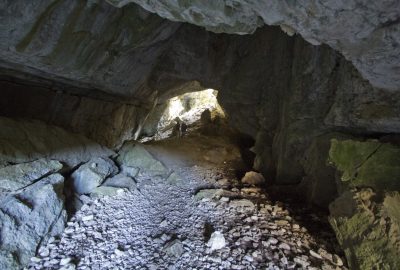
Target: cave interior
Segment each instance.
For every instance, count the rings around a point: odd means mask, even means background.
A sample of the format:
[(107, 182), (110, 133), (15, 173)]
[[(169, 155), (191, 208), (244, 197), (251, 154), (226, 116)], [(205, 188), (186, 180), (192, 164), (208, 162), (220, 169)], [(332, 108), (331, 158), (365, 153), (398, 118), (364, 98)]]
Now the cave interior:
[(400, 1), (392, 0), (372, 4), (365, 0), (335, 1), (271, 1), (71, 0), (0, 1), (0, 269), (346, 269), (400, 269), (400, 91)]

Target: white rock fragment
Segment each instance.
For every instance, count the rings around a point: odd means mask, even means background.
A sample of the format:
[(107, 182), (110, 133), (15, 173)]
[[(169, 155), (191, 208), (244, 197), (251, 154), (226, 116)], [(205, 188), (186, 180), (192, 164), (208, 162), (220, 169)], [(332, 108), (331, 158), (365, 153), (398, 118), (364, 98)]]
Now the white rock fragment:
[(63, 266), (64, 266), (70, 263), (71, 262), (71, 258), (69, 257), (65, 257), (67, 258), (62, 258), (60, 261), (60, 265)]
[(82, 221), (85, 222), (92, 220), (93, 220), (94, 216), (93, 218), (93, 215), (90, 215), (82, 217)]
[(280, 243), (278, 247), (281, 249), (288, 250), (290, 250), (291, 249), (289, 245), (286, 243)]
[(120, 248), (119, 250), (118, 248), (114, 250), (115, 255), (118, 257), (124, 256), (125, 254), (125, 252), (120, 250)]
[(30, 260), (35, 263), (37, 263), (41, 261), (41, 259), (37, 257), (32, 257)]
[(207, 244), (208, 248), (209, 246), (211, 251), (212, 251), (221, 249), (225, 247), (226, 243), (225, 239), (222, 233), (218, 231), (216, 231), (212, 233), (210, 239)]
[(322, 259), (322, 256), (321, 256), (317, 253), (312, 250), (309, 251), (309, 252), (311, 256), (312, 256), (318, 259)]

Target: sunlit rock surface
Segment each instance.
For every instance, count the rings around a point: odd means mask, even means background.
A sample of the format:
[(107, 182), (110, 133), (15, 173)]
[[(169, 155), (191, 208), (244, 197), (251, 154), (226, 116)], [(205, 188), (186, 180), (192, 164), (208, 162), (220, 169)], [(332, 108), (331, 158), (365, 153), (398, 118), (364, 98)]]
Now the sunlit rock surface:
[(200, 0), (183, 1), (159, 0), (107, 0), (120, 8), (130, 2), (137, 3), (147, 10), (156, 13), (162, 17), (175, 21), (187, 22), (204, 27), (208, 30), (218, 33), (230, 33), (243, 34), (252, 33), (259, 27), (265, 24), (270, 25), (280, 25), (283, 31), (291, 35), (298, 33), (306, 40), (314, 45), (325, 44), (340, 52), (355, 65), (364, 78), (369, 80), (373, 86), (395, 90), (400, 90), (400, 77), (398, 73), (400, 62), (398, 56), (400, 52), (400, 42), (399, 37), (400, 25), (399, 21), (400, 11), (400, 2), (395, 0), (372, 3), (366, 0), (360, 1), (331, 1), (315, 0), (311, 1), (247, 0), (204, 1)]

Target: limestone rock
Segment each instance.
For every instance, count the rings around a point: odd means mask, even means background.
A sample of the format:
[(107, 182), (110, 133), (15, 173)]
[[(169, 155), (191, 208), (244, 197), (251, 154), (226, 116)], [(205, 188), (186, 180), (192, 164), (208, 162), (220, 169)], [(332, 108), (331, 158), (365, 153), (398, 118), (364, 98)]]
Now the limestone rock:
[(73, 182), (74, 191), (80, 194), (87, 194), (92, 192), (96, 187), (100, 186), (103, 182), (108, 176), (113, 175), (118, 172), (118, 169), (112, 160), (107, 158), (94, 158), (87, 163), (78, 168), (71, 176), (71, 179)]
[[(376, 86), (396, 90), (400, 89), (400, 80), (395, 71), (400, 65), (399, 60), (392, 61), (400, 52), (398, 37), (399, 22), (393, 19), (399, 17), (400, 3), (394, 0), (371, 6), (367, 0), (360, 2), (353, 0), (346, 2), (347, 9), (343, 9), (343, 2), (332, 1), (328, 3), (318, 0), (310, 1), (306, 3), (274, 0), (268, 1), (226, 1), (217, 3), (198, 0), (187, 1), (183, 3), (167, 0), (107, 0), (120, 8), (130, 2), (135, 2), (147, 10), (170, 20), (187, 22), (204, 27), (209, 31), (241, 34), (252, 33), (259, 27), (265, 24), (272, 25), (278, 25), (290, 35), (298, 33), (306, 40), (313, 45), (324, 43), (339, 51), (354, 63), (363, 76)], [(385, 33), (396, 42), (392, 43), (381, 34)], [(353, 9), (358, 9), (358, 13), (354, 15)], [(368, 24), (363, 20), (368, 15)]]
[(247, 171), (245, 175), (241, 180), (241, 181), (243, 184), (254, 185), (261, 185), (265, 183), (265, 180), (262, 174), (252, 171), (248, 172)]
[(0, 254), (0, 266), (5, 267), (2, 269), (14, 269), (16, 264), (20, 268), (26, 265), (32, 256), (34, 256), (39, 244), (51, 236), (62, 234), (66, 220), (66, 213), (64, 209), (63, 184), (64, 178), (58, 174), (53, 174), (31, 185), (21, 192), (11, 195), (5, 195), (0, 198), (0, 247), (2, 251)]
[(101, 186), (93, 189), (90, 195), (93, 198), (98, 198), (114, 196), (118, 195), (124, 192), (125, 191), (121, 188), (108, 186)]
[(239, 200), (233, 200), (229, 202), (230, 207), (237, 208), (238, 210), (245, 211), (254, 211), (255, 207), (254, 203), (249, 200), (243, 199)]
[(202, 189), (195, 194), (195, 199), (197, 200), (208, 199), (210, 200), (214, 199), (218, 199), (222, 197), (228, 197), (226, 198), (238, 196), (237, 195), (237, 193), (232, 192), (222, 189)]
[(363, 142), (352, 140), (332, 140), (332, 145), (329, 153), (330, 157), (330, 162), (335, 165), (342, 174), (340, 178), (339, 184), (343, 186), (355, 187), (362, 186), (372, 187), (376, 190), (400, 190), (400, 181), (397, 180), (400, 178), (400, 148), (388, 143), (381, 143), (376, 140), (371, 140)]
[(53, 173), (57, 172), (62, 169), (63, 165), (59, 162), (54, 160), (49, 160), (41, 159), (36, 161), (8, 166), (0, 169), (0, 191), (15, 191), (31, 184), (35, 181), (43, 177)]
[(178, 258), (183, 254), (184, 250), (183, 245), (181, 241), (177, 239), (167, 243), (163, 250), (165, 252), (170, 256), (177, 258)]
[(136, 183), (133, 178), (130, 177), (123, 174), (118, 174), (110, 178), (106, 179), (102, 185), (105, 186), (113, 187), (126, 188), (130, 190), (131, 190), (135, 189), (136, 185)]
[[(378, 266), (384, 269), (396, 269), (400, 267), (399, 251), (399, 217), (398, 206), (400, 202), (400, 197), (399, 192), (384, 193), (384, 203), (379, 205), (374, 192), (370, 189), (363, 188), (358, 190), (346, 191), (330, 205), (330, 222), (336, 234), (338, 239), (344, 249), (350, 269), (369, 269)], [(387, 220), (381, 224), (380, 220)]]
[(57, 160), (64, 163), (71, 168), (83, 162), (87, 162), (92, 156), (103, 157), (111, 156), (114, 152), (80, 135), (70, 133), (58, 127), (44, 124), (43, 122), (31, 120), (15, 120), (8, 118), (0, 117), (0, 139), (2, 142), (0, 145), (0, 161), (11, 163), (23, 163), (33, 161), (42, 158)]
[(224, 237), (222, 233), (218, 231), (216, 231), (212, 233), (210, 239), (207, 244), (207, 246), (209, 246), (211, 251), (218, 250), (223, 248), (226, 246), (226, 242)]
[(134, 142), (126, 142), (123, 146), (118, 153), (119, 155), (117, 159), (118, 164), (139, 169), (139, 172), (145, 173), (150, 176), (162, 176), (166, 177), (168, 175), (169, 171), (163, 164), (152, 156), (145, 148), (142, 144)]

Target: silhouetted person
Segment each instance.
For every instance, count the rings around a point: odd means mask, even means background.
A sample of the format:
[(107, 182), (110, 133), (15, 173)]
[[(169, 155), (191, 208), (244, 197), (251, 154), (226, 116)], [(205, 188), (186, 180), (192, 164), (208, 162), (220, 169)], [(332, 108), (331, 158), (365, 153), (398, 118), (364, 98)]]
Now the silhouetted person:
[(174, 127), (172, 134), (178, 137), (179, 138), (183, 137), (187, 130), (187, 125), (178, 117), (175, 118), (176, 125)]

